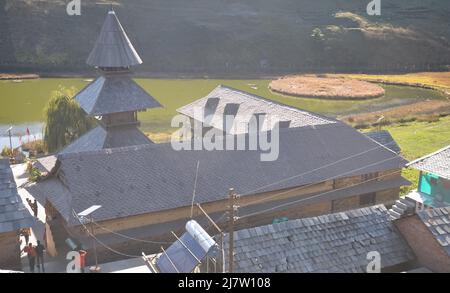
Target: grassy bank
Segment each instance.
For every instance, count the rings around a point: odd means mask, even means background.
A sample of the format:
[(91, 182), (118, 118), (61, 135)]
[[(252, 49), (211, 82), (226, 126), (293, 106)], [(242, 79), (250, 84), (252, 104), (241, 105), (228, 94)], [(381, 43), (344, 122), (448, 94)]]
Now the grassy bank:
[(436, 117), (450, 114), (450, 72), (421, 72), (417, 73), (396, 75), (379, 75), (357, 74), (338, 74), (330, 76), (337, 76), (348, 77), (366, 81), (375, 82), (387, 85), (407, 86), (416, 87), (422, 89), (430, 89), (438, 91), (442, 94), (444, 98), (439, 100), (429, 100), (396, 107), (379, 111), (372, 111), (360, 114), (343, 116), (341, 119), (358, 128), (363, 128), (372, 126), (380, 117), (384, 117), (382, 124), (391, 124), (405, 121), (424, 120), (434, 120)]
[[(384, 127), (382, 128), (389, 131), (400, 146), (402, 150), (402, 155), (408, 160), (412, 160), (433, 152), (450, 144), (450, 117), (444, 117), (435, 122), (414, 122), (392, 125)], [(417, 188), (418, 178), (418, 171), (411, 169), (405, 169), (403, 172), (403, 176), (412, 182), (412, 186), (403, 189), (402, 194), (406, 193), (410, 190)]]
[(416, 73), (393, 75), (379, 75), (357, 74), (337, 74), (337, 76), (342, 76), (354, 78), (367, 81), (389, 84), (415, 86), (423, 88), (429, 88), (439, 90), (445, 93), (450, 98), (450, 72), (420, 72)]

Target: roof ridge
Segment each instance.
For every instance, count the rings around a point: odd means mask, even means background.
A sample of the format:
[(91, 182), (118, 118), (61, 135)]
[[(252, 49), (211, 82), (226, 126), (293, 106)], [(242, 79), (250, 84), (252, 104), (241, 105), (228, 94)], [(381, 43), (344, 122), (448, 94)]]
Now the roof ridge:
[[(349, 210), (338, 212), (309, 217), (303, 218), (299, 218), (286, 221), (277, 223), (272, 223), (264, 225), (237, 230), (236, 232), (238, 232), (242, 230), (250, 230), (261, 227), (264, 227), (285, 225), (286, 222), (291, 222), (302, 223), (316, 219), (320, 220), (321, 219), (329, 219), (330, 216), (339, 215), (345, 214), (348, 219), (343, 219), (346, 220), (350, 219), (349, 215), (355, 211), (370, 211), (370, 215), (378, 211), (380, 211), (385, 212), (387, 216), (388, 215), (388, 211), (386, 207), (382, 204), (377, 204), (377, 205)], [(365, 216), (365, 214), (361, 215)]]
[(74, 158), (82, 156), (89, 156), (101, 154), (108, 154), (124, 152), (132, 150), (137, 150), (154, 147), (154, 146), (159, 145), (163, 145), (161, 144), (140, 144), (142, 145), (137, 145), (127, 146), (112, 148), (106, 148), (98, 150), (92, 150), (80, 152), (59, 154), (57, 156), (58, 159), (67, 159)]
[(235, 92), (243, 95), (256, 101), (260, 101), (268, 103), (277, 105), (278, 106), (297, 113), (311, 117), (315, 119), (322, 120), (322, 122), (335, 123), (343, 123), (343, 122), (331, 117), (329, 117), (313, 112), (303, 109), (298, 108), (273, 100), (251, 93), (225, 85), (220, 84), (207, 94), (207, 95), (197, 99), (190, 103), (176, 109), (177, 112), (182, 113), (180, 109), (187, 108), (193, 105), (199, 101), (208, 97), (214, 93), (217, 89), (223, 89)]
[(222, 88), (233, 91), (238, 92), (251, 97), (252, 98), (257, 100), (261, 100), (267, 102), (275, 104), (282, 107), (286, 108), (295, 112), (300, 112), (307, 115), (312, 116), (315, 118), (318, 118), (328, 122), (336, 122), (336, 120), (324, 116), (313, 112), (308, 111), (304, 109), (297, 108), (280, 102), (263, 97), (258, 95), (241, 90), (228, 86), (220, 84), (219, 86)]
[(392, 137), (391, 133), (387, 130), (380, 130), (382, 131), (377, 131), (364, 133), (360, 133), (362, 134), (368, 139), (372, 141), (381, 146), (387, 150), (391, 152), (397, 156), (398, 156), (406, 160), (407, 161), (400, 153), (397, 153), (386, 145), (376, 140), (375, 139), (368, 136), (367, 133), (387, 133), (391, 136), (392, 140), (392, 142), (398, 145), (394, 138)]
[(432, 153), (431, 153), (419, 158), (412, 161), (407, 164), (406, 167), (408, 167), (418, 162), (422, 161), (431, 157), (442, 152), (448, 150), (446, 149), (450, 149), (450, 145), (447, 146), (442, 148)]
[[(138, 151), (144, 149), (159, 148), (166, 147), (172, 143), (170, 142), (166, 142), (162, 143), (157, 143), (136, 145), (119, 147), (111, 148), (106, 148), (98, 150), (92, 150), (80, 152), (72, 153), (59, 153), (54, 155), (59, 159), (66, 159), (75, 158), (81, 156), (90, 156), (102, 154), (111, 154), (115, 153), (126, 152), (132, 150)], [(324, 127), (339, 126), (334, 124), (323, 124), (325, 125), (311, 126), (300, 127), (290, 128), (285, 128), (279, 129), (279, 133), (292, 132), (299, 131), (299, 129), (303, 129), (300, 131), (311, 130), (317, 130), (318, 127)], [(242, 135), (247, 136), (247, 133), (235, 135), (231, 134), (224, 136), (218, 137), (217, 140), (222, 140), (226, 137)], [(100, 125), (88, 131), (88, 133), (100, 127), (105, 131), (107, 131)], [(270, 132), (270, 130), (264, 132)], [(196, 149), (191, 151), (197, 151)]]

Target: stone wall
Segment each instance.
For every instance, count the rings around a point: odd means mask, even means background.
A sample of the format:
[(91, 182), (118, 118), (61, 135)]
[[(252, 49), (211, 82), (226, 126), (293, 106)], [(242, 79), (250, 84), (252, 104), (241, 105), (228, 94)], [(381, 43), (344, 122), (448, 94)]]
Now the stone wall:
[(18, 235), (16, 230), (11, 232), (1, 233), (0, 236), (0, 269), (17, 270), (21, 270), (20, 252), (19, 239)]
[(444, 251), (440, 245), (417, 215), (412, 216), (396, 220), (394, 223), (408, 243), (414, 252), (419, 263), (437, 273), (450, 273), (450, 256)]

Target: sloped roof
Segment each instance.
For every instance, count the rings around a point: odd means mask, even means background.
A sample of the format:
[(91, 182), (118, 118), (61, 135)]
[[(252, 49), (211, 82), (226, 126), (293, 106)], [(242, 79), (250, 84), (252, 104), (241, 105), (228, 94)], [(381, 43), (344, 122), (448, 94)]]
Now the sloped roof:
[(142, 64), (142, 61), (129, 39), (114, 11), (109, 11), (101, 29), (100, 34), (86, 62), (89, 65), (99, 67), (127, 67)]
[(418, 212), (419, 217), (432, 234), (433, 236), (442, 247), (445, 252), (450, 256), (450, 207), (445, 207), (441, 208), (436, 208)]
[(160, 103), (150, 95), (134, 81), (133, 81), (129, 75), (118, 75), (114, 74), (110, 75), (100, 76), (78, 93), (75, 97), (76, 101), (80, 104), (81, 108), (90, 116), (97, 116), (105, 114), (143, 110), (149, 108), (161, 107)]
[[(376, 251), (380, 253), (381, 259), (381, 268), (386, 268), (405, 263), (414, 259), (412, 251), (390, 221), (387, 209), (382, 205), (315, 217), (292, 220), (280, 223), (240, 230), (234, 233), (235, 240), (234, 245), (234, 271), (240, 273), (271, 273), (280, 272), (287, 273), (334, 272), (361, 273), (365, 272), (368, 264), (367, 256), (369, 252)], [(224, 252), (228, 253), (228, 235), (226, 235)], [(228, 257), (226, 256), (226, 265), (228, 268)]]
[[(154, 144), (89, 152), (59, 155), (60, 173), (70, 195), (72, 208), (79, 212), (94, 204), (99, 204), (103, 206), (96, 214), (97, 220), (104, 220), (187, 206), (191, 204), (196, 164), (200, 162), (196, 194), (196, 200), (201, 203), (210, 202), (227, 198), (228, 189), (233, 186), (240, 195), (249, 192), (256, 193), (283, 189), (328, 180), (334, 176), (343, 177), (403, 167), (406, 161), (345, 124), (334, 123), (312, 127), (290, 128), (280, 130), (279, 158), (275, 161), (261, 162), (260, 151), (175, 151), (170, 144)], [(45, 180), (26, 189), (31, 193), (46, 194), (50, 189), (49, 184), (62, 184), (62, 182)]]
[(117, 148), (136, 145), (148, 144), (153, 143), (147, 136), (134, 126), (122, 127), (116, 127), (108, 129), (104, 129), (102, 126), (98, 126), (91, 130), (69, 145), (64, 148), (59, 154), (63, 154), (85, 152), (94, 151), (112, 148)]
[(432, 173), (443, 178), (450, 180), (450, 145), (443, 148), (433, 153), (413, 161), (408, 164), (408, 166), (421, 171), (426, 172)]
[(34, 225), (35, 221), (29, 212), (23, 204), (21, 199), (17, 191), (12, 171), (10, 167), (8, 159), (0, 159), (0, 233), (14, 231), (18, 230), (22, 228), (31, 227)]
[(399, 154), (401, 153), (401, 149), (392, 136), (389, 131), (385, 130), (381, 130), (383, 131), (376, 131), (368, 132), (364, 133), (365, 135), (391, 150), (396, 153)]
[[(182, 114), (193, 118), (197, 114), (201, 114), (196, 119), (218, 129), (223, 129), (223, 116), (228, 104), (236, 104), (239, 106), (234, 120), (235, 129), (232, 128), (229, 133), (234, 134), (245, 133), (245, 130), (239, 128), (244, 123), (248, 123), (253, 115), (261, 113), (267, 113), (270, 117), (270, 126), (267, 122), (267, 118), (262, 126), (262, 130), (270, 130), (277, 121), (290, 121), (290, 128), (298, 127), (329, 124), (336, 123), (334, 119), (329, 118), (285, 105), (248, 93), (221, 85), (206, 96), (176, 110)], [(203, 111), (210, 98), (214, 99), (214, 108), (209, 118), (203, 116)]]
[(54, 155), (49, 155), (51, 156), (41, 157), (43, 158), (38, 158), (34, 164), (34, 168), (35, 167), (41, 172), (51, 172), (55, 166), (57, 161), (57, 157)]

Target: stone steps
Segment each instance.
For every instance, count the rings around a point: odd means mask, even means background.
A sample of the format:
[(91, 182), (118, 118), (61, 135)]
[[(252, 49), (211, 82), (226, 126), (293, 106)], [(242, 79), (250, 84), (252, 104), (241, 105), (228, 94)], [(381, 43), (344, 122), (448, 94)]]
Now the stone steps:
[(389, 212), (391, 220), (393, 220), (400, 219), (402, 216), (414, 213), (416, 204), (414, 200), (410, 198), (406, 197), (405, 198), (401, 198), (394, 203), (394, 204), (388, 212)]

